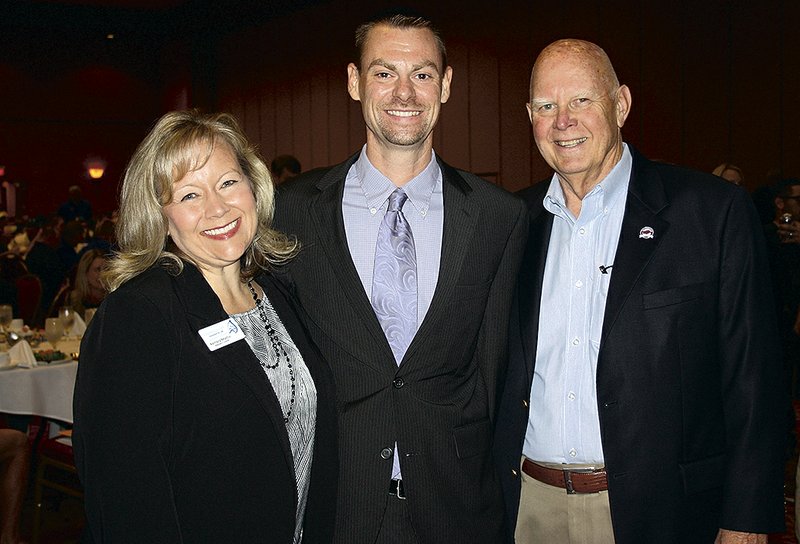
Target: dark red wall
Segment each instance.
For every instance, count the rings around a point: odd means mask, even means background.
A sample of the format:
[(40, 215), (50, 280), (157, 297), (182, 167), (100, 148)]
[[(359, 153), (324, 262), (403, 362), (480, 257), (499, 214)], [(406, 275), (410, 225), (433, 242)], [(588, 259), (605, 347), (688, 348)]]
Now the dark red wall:
[[(293, 3), (295, 11), (266, 22), (264, 10), (228, 15), (222, 5), (206, 13), (192, 9), (205, 4), (189, 2), (177, 9), (134, 14), (108, 41), (105, 13), (95, 13), (88, 26), (72, 10), (65, 25), (53, 12), (46, 24), (37, 25), (38, 15), (17, 24), (0, 12), (0, 164), (6, 167), (6, 179), (21, 183), (20, 211), (31, 215), (53, 213), (71, 184), (80, 184), (98, 213), (115, 209), (118, 183), (128, 158), (156, 118), (170, 109), (198, 106), (207, 110), (226, 110), (236, 114), (267, 160), (280, 153), (297, 154), (306, 169), (340, 161), (364, 143), (364, 128), (359, 105), (350, 100), (344, 88), (354, 26), (390, 0), (333, 0)], [(620, 0), (576, 0), (549, 5), (523, 0), (438, 2), (408, 1), (430, 15), (443, 28), (455, 73), (451, 100), (446, 104), (434, 138), (436, 151), (455, 166), (486, 174), (510, 190), (520, 189), (550, 173), (533, 145), (525, 109), (529, 71), (537, 51), (559, 37), (579, 37), (596, 41), (608, 51), (622, 80), (633, 89), (633, 111), (624, 129), (625, 138), (650, 156), (708, 171), (726, 160), (743, 167), (749, 189), (762, 184), (768, 170), (779, 169), (786, 175), (800, 176), (797, 128), (800, 124), (800, 52), (794, 36), (800, 25), (800, 2), (793, 0), (694, 1)], [(83, 163), (93, 155), (107, 160), (107, 173), (99, 183), (87, 180)]]
[[(68, 186), (78, 183), (83, 189), (84, 195), (93, 205), (96, 214), (115, 209), (118, 182), (129, 157), (152, 123), (182, 92), (175, 76), (164, 77), (162, 66), (176, 48), (164, 47), (165, 40), (157, 36), (125, 33), (110, 41), (103, 31), (55, 32), (36, 28), (5, 32), (0, 40), (0, 162), (5, 167), (5, 179), (21, 184), (18, 214), (36, 215), (53, 213), (66, 198)], [(96, 157), (107, 161), (107, 171), (101, 180), (90, 180), (86, 174), (85, 161)]]

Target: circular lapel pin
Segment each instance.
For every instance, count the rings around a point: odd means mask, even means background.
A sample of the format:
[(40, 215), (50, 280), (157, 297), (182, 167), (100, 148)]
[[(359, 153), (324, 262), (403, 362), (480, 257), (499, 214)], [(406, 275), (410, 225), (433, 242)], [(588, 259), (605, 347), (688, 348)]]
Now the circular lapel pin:
[(639, 234), (639, 238), (644, 239), (653, 239), (654, 237), (654, 231), (652, 227), (646, 226), (640, 230)]

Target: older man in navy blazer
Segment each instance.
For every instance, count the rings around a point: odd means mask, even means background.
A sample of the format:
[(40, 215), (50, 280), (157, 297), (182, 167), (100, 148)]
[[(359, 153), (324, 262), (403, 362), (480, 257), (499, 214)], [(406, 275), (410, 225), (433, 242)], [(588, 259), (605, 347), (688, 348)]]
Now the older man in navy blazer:
[(495, 446), (507, 504), (508, 538), (521, 542), (699, 543), (766, 542), (766, 533), (783, 529), (782, 403), (779, 358), (764, 249), (756, 216), (745, 190), (703, 174), (649, 161), (622, 141), (621, 130), (632, 105), (630, 89), (619, 83), (607, 55), (597, 45), (579, 40), (561, 40), (546, 47), (534, 64), (528, 108), (537, 147), (556, 175), (523, 193), (531, 212), (530, 233), (519, 282), (517, 308), (512, 319), (511, 359), (499, 416)]

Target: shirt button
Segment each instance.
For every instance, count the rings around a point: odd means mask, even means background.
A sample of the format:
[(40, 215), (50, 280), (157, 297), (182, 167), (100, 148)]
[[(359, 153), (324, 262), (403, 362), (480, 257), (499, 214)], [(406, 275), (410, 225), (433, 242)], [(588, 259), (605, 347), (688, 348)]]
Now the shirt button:
[(577, 451), (573, 448), (574, 449), (570, 449), (569, 452), (570, 457), (574, 457), (573, 458), (577, 456)]
[(575, 393), (571, 391), (568, 394), (568, 399), (570, 400), (574, 400), (576, 397)]
[(580, 339), (576, 337), (572, 340), (572, 344), (577, 346), (578, 345), (580, 344)]
[(577, 280), (575, 283), (575, 287), (577, 288), (581, 288), (583, 286), (583, 282), (581, 280)]
[(394, 379), (392, 383), (394, 387), (398, 389), (403, 387), (404, 385), (404, 380), (399, 377)]
[(377, 213), (377, 209), (373, 207), (369, 209), (370, 213), (373, 214), (373, 215)]
[(586, 229), (582, 227), (583, 228), (580, 228), (578, 232), (580, 233), (578, 234), (584, 235), (586, 231)]
[(427, 210), (421, 210), (420, 213), (423, 217), (426, 216), (427, 212)]
[(390, 458), (393, 456), (393, 452), (392, 448), (383, 448), (380, 453), (381, 458), (385, 460)]

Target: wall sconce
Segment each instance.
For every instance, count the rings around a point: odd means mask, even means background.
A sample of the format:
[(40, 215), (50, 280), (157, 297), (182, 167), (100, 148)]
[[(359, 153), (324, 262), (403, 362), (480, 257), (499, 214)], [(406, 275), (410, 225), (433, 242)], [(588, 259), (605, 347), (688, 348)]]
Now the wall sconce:
[(93, 158), (95, 159), (87, 159), (84, 164), (88, 177), (93, 180), (97, 180), (102, 178), (105, 172), (107, 164), (105, 160), (101, 159)]

